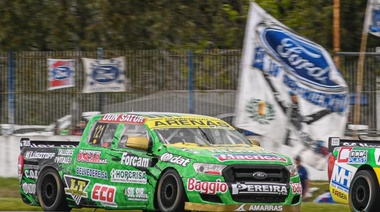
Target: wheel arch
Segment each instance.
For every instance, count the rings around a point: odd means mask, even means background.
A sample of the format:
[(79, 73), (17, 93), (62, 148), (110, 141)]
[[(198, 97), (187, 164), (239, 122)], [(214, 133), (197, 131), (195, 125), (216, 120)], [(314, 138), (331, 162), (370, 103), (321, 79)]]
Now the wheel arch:
[[(350, 189), (348, 193), (348, 203), (350, 207), (351, 211), (361, 211), (363, 210), (358, 208), (362, 207), (369, 207), (369, 211), (379, 211), (380, 207), (380, 205), (377, 204), (373, 202), (374, 200), (378, 199), (380, 193), (379, 192), (379, 174), (378, 176), (379, 169), (377, 172), (376, 169), (378, 169), (373, 167), (368, 164), (363, 164), (365, 165), (360, 166), (355, 173), (351, 181)], [(358, 203), (356, 199), (356, 203), (352, 203), (351, 201), (353, 197), (350, 196), (351, 191), (352, 192), (356, 193), (355, 189), (353, 188), (354, 184), (354, 180), (359, 172), (361, 172), (361, 171), (366, 171), (367, 173), (364, 177), (362, 176), (368, 183), (370, 189), (373, 185), (378, 187), (373, 187), (373, 193), (368, 200), (366, 200), (362, 195), (360, 202), (364, 201), (362, 200), (368, 201), (363, 205), (363, 203)], [(363, 172), (362, 175), (365, 173), (366, 172)], [(371, 197), (373, 195), (373, 200)], [(354, 206), (356, 209), (353, 209)]]
[(55, 164), (51, 163), (47, 164), (42, 165), (39, 171), (39, 173), (40, 173), (45, 170), (51, 168), (52, 168), (56, 171), (57, 171), (58, 174), (60, 174), (58, 168), (59, 167)]
[[(55, 178), (56, 186), (56, 191), (57, 189), (56, 195), (54, 201), (51, 206), (47, 206), (50, 208), (46, 210), (49, 211), (56, 211), (56, 209), (59, 209), (63, 211), (69, 211), (72, 209), (67, 205), (66, 194), (64, 190), (65, 186), (65, 185), (64, 181), (61, 176), (58, 168), (54, 163), (48, 163), (40, 167), (37, 181), (36, 184), (37, 189), (41, 189), (39, 185), (42, 185), (43, 181), (47, 175), (51, 175)], [(40, 196), (40, 195), (37, 190), (37, 194), (39, 205), (43, 208), (41, 201), (43, 201), (46, 196), (44, 197)]]
[(60, 175), (59, 169), (57, 164), (52, 163), (48, 163), (43, 165), (42, 165), (39, 171), (38, 172), (38, 176), (45, 170), (51, 168), (55, 170), (57, 172), (61, 179), (61, 181), (63, 185), (64, 188), (66, 186), (61, 174)]
[(379, 167), (378, 171), (368, 164), (363, 164), (365, 165), (360, 166), (355, 173), (355, 174), (360, 171), (365, 170), (373, 172), (377, 177), (377, 181), (379, 184), (380, 186), (379, 178), (380, 180), (380, 169)]

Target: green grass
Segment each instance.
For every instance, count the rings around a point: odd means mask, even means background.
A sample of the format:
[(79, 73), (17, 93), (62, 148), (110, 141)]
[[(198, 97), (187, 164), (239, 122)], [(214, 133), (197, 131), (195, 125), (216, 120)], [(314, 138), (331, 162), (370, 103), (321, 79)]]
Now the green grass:
[[(0, 178), (0, 211), (42, 211), (40, 207), (30, 206), (22, 202), (19, 192), (18, 182), (18, 178)], [(319, 189), (318, 191), (314, 192), (312, 197), (302, 203), (301, 208), (302, 211), (311, 212), (321, 212), (319, 211), (328, 212), (337, 212), (335, 211), (344, 212), (349, 212), (350, 210), (348, 206), (339, 204), (317, 203), (311, 202), (319, 195), (323, 193), (328, 190), (328, 183), (323, 181), (316, 181), (311, 183), (311, 187), (318, 187)], [(94, 210), (88, 208), (86, 209), (74, 209), (71, 211), (86, 212), (90, 212)], [(106, 211), (100, 209), (96, 211)]]

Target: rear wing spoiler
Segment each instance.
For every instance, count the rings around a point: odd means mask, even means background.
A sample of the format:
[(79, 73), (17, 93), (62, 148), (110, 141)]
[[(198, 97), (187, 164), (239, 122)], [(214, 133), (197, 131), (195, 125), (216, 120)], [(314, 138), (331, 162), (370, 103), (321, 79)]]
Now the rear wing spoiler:
[(346, 139), (342, 139), (339, 137), (329, 137), (328, 142), (328, 151), (331, 152), (337, 147), (347, 146), (351, 146), (368, 147), (376, 147), (380, 148), (380, 140), (362, 140)]
[(28, 138), (21, 138), (20, 143), (20, 151), (23, 147), (42, 148), (47, 148), (60, 147), (73, 148), (79, 145), (79, 141), (69, 141), (71, 140), (63, 141), (57, 141), (39, 140), (31, 140)]

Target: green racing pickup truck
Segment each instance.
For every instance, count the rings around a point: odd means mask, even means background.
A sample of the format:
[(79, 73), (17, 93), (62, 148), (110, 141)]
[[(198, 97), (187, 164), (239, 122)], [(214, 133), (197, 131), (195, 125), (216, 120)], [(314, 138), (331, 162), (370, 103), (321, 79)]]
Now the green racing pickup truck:
[(21, 197), (24, 203), (40, 207), (45, 211), (69, 211), (73, 208), (101, 208), (109, 210), (178, 211), (300, 211), (302, 190), (297, 169), (289, 157), (262, 148), (242, 135), (226, 122), (214, 117), (193, 114), (154, 112), (127, 112), (96, 115), (88, 122), (80, 141), (42, 141), (25, 138), (20, 139), (20, 152), (18, 166)]

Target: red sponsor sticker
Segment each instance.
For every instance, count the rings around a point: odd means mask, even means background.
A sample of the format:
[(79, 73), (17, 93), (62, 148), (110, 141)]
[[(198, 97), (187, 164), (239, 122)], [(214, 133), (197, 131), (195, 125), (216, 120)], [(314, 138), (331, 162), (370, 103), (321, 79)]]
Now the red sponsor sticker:
[(102, 205), (110, 206), (113, 207), (117, 207), (117, 205), (115, 203), (116, 187), (112, 186), (105, 185), (96, 183), (93, 188), (91, 195), (92, 200), (96, 201), (100, 201)]
[(100, 120), (100, 122), (105, 122), (118, 123), (122, 122), (123, 123), (143, 123), (145, 122), (145, 118), (141, 116), (133, 114), (104, 114)]
[(267, 161), (282, 161), (286, 162), (287, 160), (286, 158), (273, 154), (217, 154), (213, 156), (216, 157), (219, 161), (238, 160), (248, 160)]
[(227, 183), (224, 182), (220, 182), (220, 180), (218, 180), (215, 182), (208, 182), (197, 180), (194, 178), (189, 178), (187, 182), (187, 190), (190, 191), (197, 191), (201, 193), (207, 194), (211, 194), (224, 193), (228, 190), (228, 186)]
[(302, 192), (302, 187), (301, 183), (295, 183), (291, 182), (289, 183), (291, 186), (293, 194), (301, 194)]
[(342, 147), (339, 151), (339, 152), (337, 160), (338, 163), (347, 163), (349, 159), (351, 150), (352, 150), (352, 147)]

